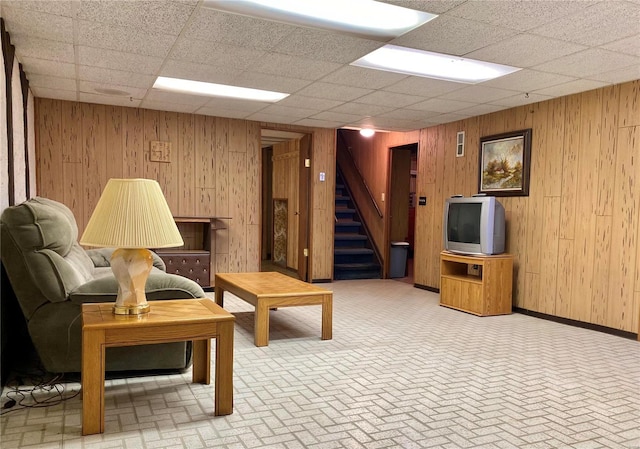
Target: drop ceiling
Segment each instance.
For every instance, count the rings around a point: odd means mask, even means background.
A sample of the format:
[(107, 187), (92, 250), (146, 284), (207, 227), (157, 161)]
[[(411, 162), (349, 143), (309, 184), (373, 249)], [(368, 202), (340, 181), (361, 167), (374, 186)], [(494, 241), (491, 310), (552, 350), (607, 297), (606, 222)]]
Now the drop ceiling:
[[(438, 14), (437, 18), (393, 40), (388, 43), (520, 67), (520, 71), (482, 84), (464, 84), (355, 67), (348, 64), (386, 43), (217, 11), (203, 7), (199, 0), (133, 1), (15, 1), (1, 0), (0, 10), (35, 97), (40, 97), (210, 115), (276, 123), (321, 127), (374, 127), (387, 130), (412, 130), (640, 78), (640, 0), (497, 0), (390, 0), (386, 2)], [(290, 93), (289, 97), (274, 104), (163, 92), (151, 88), (157, 76), (174, 77)]]

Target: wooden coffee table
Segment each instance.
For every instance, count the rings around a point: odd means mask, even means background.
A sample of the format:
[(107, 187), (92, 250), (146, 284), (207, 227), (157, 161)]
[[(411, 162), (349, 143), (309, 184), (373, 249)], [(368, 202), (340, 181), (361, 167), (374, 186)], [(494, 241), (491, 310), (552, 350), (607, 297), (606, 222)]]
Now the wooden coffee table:
[(277, 272), (257, 272), (255, 273), (219, 273), (215, 275), (215, 300), (218, 305), (223, 306), (223, 296), (225, 291), (232, 293), (255, 307), (255, 317), (254, 342), (256, 346), (267, 346), (269, 342), (269, 310), (273, 308), (315, 305), (322, 305), (322, 340), (332, 339), (332, 308), (333, 296), (332, 292), (308, 283), (303, 282)]
[(211, 299), (192, 299), (149, 301), (150, 313), (139, 316), (115, 315), (112, 312), (113, 303), (102, 303), (82, 304), (82, 370), (81, 374), (82, 390), (82, 435), (104, 433), (104, 415), (105, 347), (138, 345), (186, 341), (193, 341), (193, 367), (192, 378), (194, 383), (210, 384), (211, 338), (216, 338), (214, 407), (214, 415), (227, 415), (233, 413), (233, 360), (234, 316), (210, 300)]

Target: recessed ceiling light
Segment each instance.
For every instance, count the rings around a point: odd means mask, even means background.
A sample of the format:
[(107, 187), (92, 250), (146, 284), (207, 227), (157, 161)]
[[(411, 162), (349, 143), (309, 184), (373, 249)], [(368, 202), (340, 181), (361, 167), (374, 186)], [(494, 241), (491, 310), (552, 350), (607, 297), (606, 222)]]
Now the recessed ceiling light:
[(370, 128), (364, 128), (359, 131), (359, 133), (364, 137), (371, 137), (375, 134), (375, 130)]
[(384, 41), (389, 41), (431, 20), (438, 15), (371, 0), (233, 0), (204, 0), (203, 7), (297, 25), (346, 33), (365, 38)]
[(386, 45), (355, 61), (351, 65), (412, 75), (465, 83), (474, 84), (500, 77), (521, 70), (520, 68), (443, 54), (392, 45)]
[(269, 102), (276, 102), (286, 98), (290, 94), (277, 92), (241, 87), (219, 84), (164, 77), (158, 77), (153, 87), (160, 90), (183, 93), (198, 95), (203, 95), (217, 97), (224, 97), (249, 100)]

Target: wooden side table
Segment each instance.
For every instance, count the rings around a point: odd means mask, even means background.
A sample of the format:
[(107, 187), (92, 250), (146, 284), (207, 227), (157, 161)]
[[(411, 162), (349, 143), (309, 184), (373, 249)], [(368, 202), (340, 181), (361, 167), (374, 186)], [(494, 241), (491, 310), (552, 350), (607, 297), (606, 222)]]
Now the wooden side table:
[(235, 317), (207, 298), (197, 299), (150, 301), (150, 313), (139, 316), (113, 315), (112, 310), (113, 303), (102, 303), (82, 304), (82, 371), (81, 375), (82, 391), (82, 435), (103, 433), (105, 424), (104, 413), (105, 347), (140, 345), (184, 341), (193, 341), (193, 367), (192, 378), (194, 383), (210, 384), (211, 338), (216, 338), (214, 408), (214, 415), (227, 415), (233, 413), (233, 346)]

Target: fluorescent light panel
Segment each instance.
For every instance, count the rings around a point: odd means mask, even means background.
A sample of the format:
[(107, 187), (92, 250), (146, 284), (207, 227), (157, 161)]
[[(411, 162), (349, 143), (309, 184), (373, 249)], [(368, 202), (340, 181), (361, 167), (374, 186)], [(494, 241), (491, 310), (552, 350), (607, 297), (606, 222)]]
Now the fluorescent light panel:
[(350, 65), (411, 75), (472, 84), (483, 82), (521, 70), (520, 68), (465, 58), (392, 45), (386, 45), (355, 61)]
[(389, 41), (431, 20), (438, 15), (371, 0), (210, 0), (204, 0), (203, 7), (212, 9), (296, 25), (341, 32), (365, 38), (383, 41)]
[(155, 82), (153, 88), (166, 91), (191, 94), (196, 95), (203, 95), (217, 97), (222, 97), (269, 102), (276, 102), (286, 98), (290, 94), (277, 92), (241, 87), (219, 84), (181, 79), (164, 77), (158, 77)]

